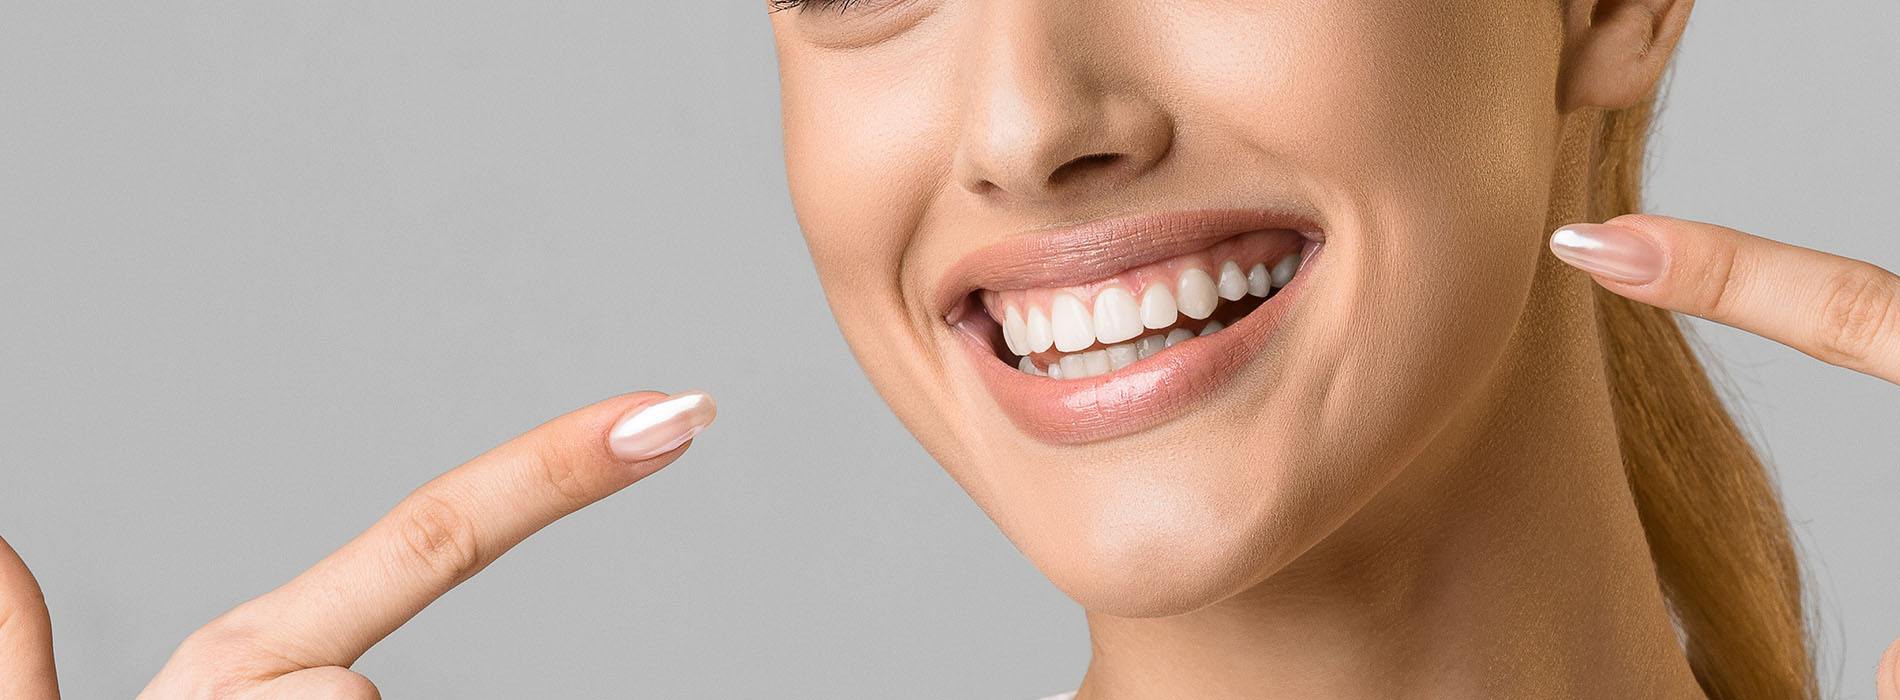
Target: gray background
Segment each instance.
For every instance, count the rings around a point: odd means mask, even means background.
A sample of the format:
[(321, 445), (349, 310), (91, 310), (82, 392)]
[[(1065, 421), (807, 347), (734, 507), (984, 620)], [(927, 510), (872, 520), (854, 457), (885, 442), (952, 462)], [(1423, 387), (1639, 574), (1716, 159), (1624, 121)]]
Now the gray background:
[[(48, 587), (65, 690), (73, 698), (127, 696), (139, 689), (186, 633), (232, 605), (279, 584), (360, 530), (415, 485), (556, 414), (626, 390), (704, 388), (721, 398), (721, 419), (683, 462), (535, 537), (384, 642), (357, 666), (393, 697), (905, 697), (1026, 699), (1074, 687), (1088, 658), (1080, 611), (1025, 562), (883, 408), (836, 335), (792, 218), (783, 181), (770, 31), (759, 2), (4, 2), (0, 8), (0, 527)], [(1898, 4), (1730, 0), (1698, 6), (1683, 46), (1654, 161), (1653, 207), (1900, 268), (1889, 202), (1900, 180)], [(1841, 697), (1871, 698), (1870, 672), (1883, 646), (1900, 632), (1900, 556), (1891, 539), (1900, 489), (1900, 390), (1728, 329), (1706, 330), (1744, 411), (1779, 466), (1818, 600), (1824, 683)]]

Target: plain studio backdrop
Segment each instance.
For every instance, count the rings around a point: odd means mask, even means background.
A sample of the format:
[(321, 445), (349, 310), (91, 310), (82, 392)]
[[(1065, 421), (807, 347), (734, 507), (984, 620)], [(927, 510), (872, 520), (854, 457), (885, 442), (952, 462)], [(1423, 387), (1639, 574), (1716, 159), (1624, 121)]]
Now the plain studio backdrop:
[[(920, 698), (1023, 700), (1075, 687), (1089, 653), (1080, 610), (1033, 569), (889, 414), (855, 366), (828, 313), (793, 218), (783, 178), (774, 60), (764, 2), (106, 2), (4, 0), (0, 19), (0, 526), (47, 587), (65, 690), (74, 699), (133, 695), (192, 629), (284, 581), (357, 533), (418, 484), (555, 415), (624, 391), (706, 389), (721, 400), (721, 417), (681, 462), (539, 534), (421, 614), (356, 665), (392, 697)], [(1696, 7), (1662, 115), (1652, 168), (1652, 211), (1716, 222), (1900, 269), (1891, 198), (1900, 182), (1898, 3), (1725, 0)], [(1734, 400), (1780, 474), (1816, 599), (1823, 683), (1838, 698), (1872, 698), (1871, 669), (1899, 628), (1900, 389), (1741, 333), (1697, 322), (1737, 393)]]

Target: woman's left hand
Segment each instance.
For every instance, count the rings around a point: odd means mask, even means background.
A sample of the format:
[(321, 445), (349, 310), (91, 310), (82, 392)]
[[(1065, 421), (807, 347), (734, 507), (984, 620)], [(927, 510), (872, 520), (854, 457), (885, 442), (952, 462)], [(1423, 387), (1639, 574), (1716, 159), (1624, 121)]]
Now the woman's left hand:
[[(1573, 224), (1558, 229), (1550, 238), (1550, 248), (1560, 259), (1591, 274), (1605, 289), (1627, 298), (1749, 331), (1792, 347), (1822, 361), (1900, 384), (1900, 276), (1865, 262), (1777, 242), (1714, 225), (1649, 215), (1626, 215), (1601, 224)], [(1885, 652), (1876, 679), (1878, 700), (1900, 700), (1900, 640)]]

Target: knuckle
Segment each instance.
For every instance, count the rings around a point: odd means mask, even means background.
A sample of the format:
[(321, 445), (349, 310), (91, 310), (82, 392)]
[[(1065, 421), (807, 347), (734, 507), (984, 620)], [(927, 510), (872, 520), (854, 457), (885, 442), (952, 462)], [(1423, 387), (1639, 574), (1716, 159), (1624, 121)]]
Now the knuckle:
[(445, 589), (470, 577), (479, 569), (481, 560), (476, 532), (464, 509), (447, 495), (424, 491), (416, 494), (398, 522), (398, 554), (405, 569), (418, 573)]
[(1822, 311), (1815, 345), (1819, 359), (1838, 365), (1857, 365), (1868, 360), (1887, 334), (1894, 331), (1900, 315), (1900, 278), (1872, 265), (1856, 263), (1832, 277), (1824, 288)]
[(266, 646), (254, 629), (221, 617), (188, 635), (174, 654), (175, 670), (168, 665), (166, 672), (174, 675), (165, 679), (172, 687), (185, 687), (191, 690), (174, 693), (180, 696), (203, 698), (236, 698), (259, 682), (258, 664), (271, 656), (266, 650)]
[(593, 501), (592, 481), (583, 466), (584, 460), (570, 459), (558, 450), (539, 449), (531, 451), (530, 462), (531, 472), (538, 477), (563, 513), (571, 512)]
[(1716, 321), (1728, 319), (1741, 293), (1746, 274), (1746, 267), (1740, 263), (1736, 250), (1733, 246), (1715, 245), (1688, 257), (1696, 261), (1685, 278), (1689, 287), (1686, 303), (1687, 311), (1693, 315)]

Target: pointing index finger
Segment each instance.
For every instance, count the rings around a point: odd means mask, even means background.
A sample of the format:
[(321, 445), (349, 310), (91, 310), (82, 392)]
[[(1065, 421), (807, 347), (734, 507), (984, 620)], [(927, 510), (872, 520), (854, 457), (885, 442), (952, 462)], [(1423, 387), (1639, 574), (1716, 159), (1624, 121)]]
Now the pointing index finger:
[(711, 421), (716, 411), (710, 396), (695, 391), (671, 397), (649, 392), (616, 397), (556, 418), (421, 486), (362, 534), (281, 587), (236, 608), (208, 628), (232, 629), (295, 667), (346, 666), (441, 595), (484, 568), (512, 546), (556, 520), (624, 488), (673, 461), (688, 441)]
[(1626, 215), (1602, 224), (1571, 224), (1558, 229), (1550, 238), (1550, 248), (1559, 258), (1592, 274), (1607, 290), (1638, 301), (1730, 325), (1781, 342), (1825, 362), (1900, 383), (1900, 276), (1865, 262), (1764, 239), (1721, 226), (1651, 215)]

